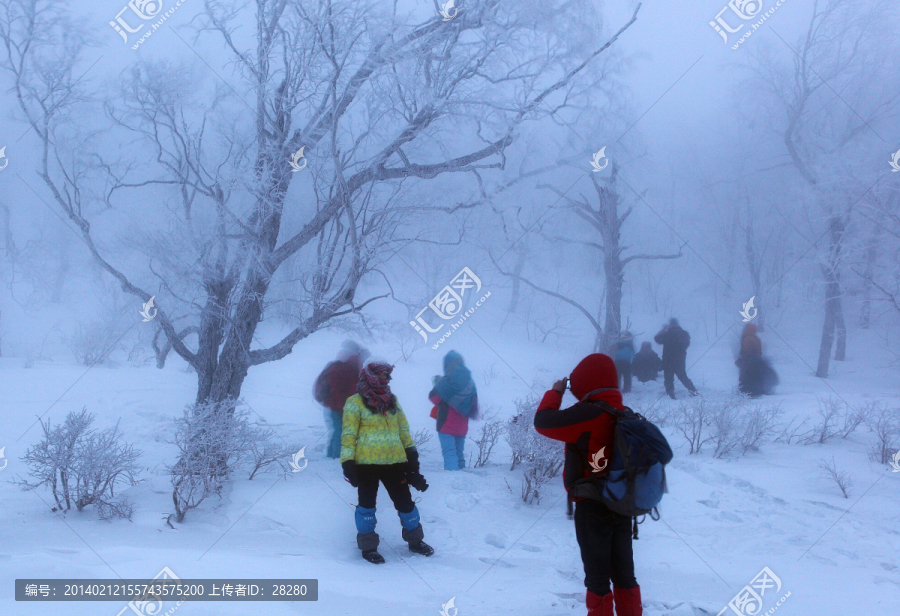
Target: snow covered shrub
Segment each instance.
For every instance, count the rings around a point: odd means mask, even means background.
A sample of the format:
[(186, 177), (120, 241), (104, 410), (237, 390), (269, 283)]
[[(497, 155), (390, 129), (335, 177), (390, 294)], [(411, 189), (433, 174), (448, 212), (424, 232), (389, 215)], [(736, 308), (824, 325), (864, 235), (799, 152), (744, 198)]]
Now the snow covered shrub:
[(757, 450), (762, 443), (776, 433), (779, 420), (782, 414), (780, 403), (764, 405), (755, 405), (750, 408), (745, 417), (743, 422), (741, 443), (742, 453), (753, 450)]
[(434, 436), (434, 432), (428, 429), (421, 429), (411, 435), (413, 439), (416, 449), (421, 453), (422, 453), (432, 450), (427, 444)]
[(540, 503), (542, 486), (550, 480), (558, 476), (564, 463), (564, 449), (562, 444), (539, 434), (532, 428), (533, 437), (528, 450), (521, 461), (523, 469), (522, 500), (528, 504), (535, 502)]
[(485, 466), (489, 460), (492, 450), (507, 427), (502, 420), (497, 419), (497, 413), (492, 407), (488, 407), (482, 420), (481, 430), (478, 438), (472, 440), (478, 447), (477, 456), (474, 463), (470, 465), (474, 468)]
[(295, 453), (299, 450), (298, 446), (289, 445), (284, 442), (275, 442), (276, 435), (272, 429), (251, 427), (250, 431), (249, 454), (251, 471), (247, 480), (252, 480), (258, 472), (267, 472), (276, 468), (281, 470), (282, 474), (286, 476), (293, 471), (289, 461)]
[(260, 469), (276, 461), (284, 467), (280, 459), (292, 454), (292, 447), (281, 447), (271, 443), (272, 432), (248, 422), (249, 412), (233, 399), (217, 403), (211, 402), (186, 406), (182, 417), (175, 420), (175, 444), (179, 450), (179, 457), (176, 463), (168, 469), (172, 482), (176, 521), (182, 522), (187, 512), (198, 507), (203, 501), (214, 494), (219, 496), (225, 479), (242, 462), (250, 462), (254, 467), (251, 477)]
[(526, 398), (515, 400), (516, 414), (508, 420), (505, 432), (507, 441), (511, 450), (511, 464), (510, 471), (514, 470), (526, 454), (529, 448), (531, 436), (534, 432), (533, 417), (540, 400), (533, 394), (529, 394)]
[(710, 426), (713, 422), (717, 410), (721, 410), (722, 401), (711, 395), (691, 397), (681, 401), (673, 413), (674, 417), (673, 422), (676, 429), (685, 439), (689, 446), (689, 454), (699, 453), (703, 445), (715, 436), (708, 434)]
[(95, 418), (85, 410), (70, 412), (62, 425), (51, 428), (50, 419), (45, 423), (41, 421), (44, 437), (40, 443), (29, 448), (23, 458), (34, 481), (25, 480), (17, 482), (24, 490), (33, 490), (43, 485), (49, 487), (57, 506), (52, 510), (70, 510), (73, 504), (79, 512), (89, 505), (96, 505), (99, 517), (105, 521), (117, 517), (132, 519), (133, 506), (126, 499), (114, 500), (116, 484), (121, 483), (132, 486), (139, 482), (137, 478), (140, 470), (137, 461), (142, 453), (122, 441), (117, 426), (100, 431), (89, 429)]
[(639, 401), (630, 403), (629, 407), (652, 423), (659, 427), (665, 427), (671, 422), (673, 413), (669, 405), (659, 404), (659, 398), (654, 398), (651, 404), (649, 399), (641, 397)]
[(757, 450), (763, 441), (774, 434), (781, 410), (779, 405), (768, 405), (754, 404), (744, 395), (734, 395), (720, 400), (713, 406), (712, 419), (710, 425), (711, 440), (715, 445), (714, 457), (719, 458), (744, 455), (748, 450)]
[(812, 444), (822, 444), (835, 437), (847, 438), (853, 432), (865, 421), (866, 406), (859, 409), (852, 409), (840, 400), (833, 397), (829, 397), (825, 399), (819, 399), (819, 421), (813, 424), (813, 428), (800, 436), (799, 442), (805, 445)]
[(493, 362), (489, 368), (482, 369), (482, 376), (484, 383), (486, 387), (490, 385), (493, 380), (499, 376), (499, 372), (497, 368), (497, 362)]
[(871, 402), (866, 405), (865, 414), (867, 418), (866, 422), (869, 428), (876, 437), (876, 442), (869, 450), (870, 459), (881, 464), (888, 463), (900, 446), (900, 408), (888, 408), (880, 402)]
[(795, 424), (799, 418), (795, 417), (790, 420), (783, 428), (779, 436), (774, 439), (774, 442), (783, 442), (789, 445), (796, 438), (799, 443), (805, 433), (800, 431), (808, 424), (808, 418), (804, 418)]
[(830, 462), (825, 459), (821, 460), (818, 467), (824, 472), (825, 476), (833, 480), (840, 490), (845, 498), (849, 498), (852, 481), (850, 476), (847, 471), (838, 470), (833, 457)]
[(558, 476), (562, 468), (564, 460), (564, 450), (562, 445), (558, 442), (540, 435), (534, 428), (533, 417), (540, 400), (534, 395), (530, 394), (526, 397), (515, 401), (517, 414), (508, 420), (505, 430), (507, 441), (511, 447), (512, 459), (510, 470), (514, 470), (520, 464), (523, 469), (523, 478), (521, 494), (523, 501), (529, 504), (540, 501), (542, 486), (548, 481)]
[(121, 340), (127, 329), (124, 323), (121, 310), (112, 306), (105, 306), (102, 311), (102, 316), (98, 319), (85, 323), (79, 323), (77, 329), (63, 340), (65, 344), (73, 354), (78, 362), (86, 366), (91, 366), (108, 361), (110, 354), (121, 346)]

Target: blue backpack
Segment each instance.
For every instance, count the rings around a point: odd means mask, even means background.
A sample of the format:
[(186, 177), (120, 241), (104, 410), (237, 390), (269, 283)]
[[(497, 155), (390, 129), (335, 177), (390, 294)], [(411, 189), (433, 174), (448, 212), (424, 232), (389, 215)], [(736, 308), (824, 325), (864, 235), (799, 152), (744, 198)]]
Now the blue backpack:
[(589, 477), (576, 481), (571, 491), (572, 497), (582, 497), (599, 501), (612, 511), (624, 516), (635, 517), (650, 514), (655, 520), (659, 517), (653, 513), (667, 490), (665, 472), (665, 466), (673, 457), (673, 452), (658, 427), (630, 409), (620, 410), (601, 403), (603, 410), (617, 417), (614, 441), (614, 451), (610, 459), (609, 472), (598, 478)]

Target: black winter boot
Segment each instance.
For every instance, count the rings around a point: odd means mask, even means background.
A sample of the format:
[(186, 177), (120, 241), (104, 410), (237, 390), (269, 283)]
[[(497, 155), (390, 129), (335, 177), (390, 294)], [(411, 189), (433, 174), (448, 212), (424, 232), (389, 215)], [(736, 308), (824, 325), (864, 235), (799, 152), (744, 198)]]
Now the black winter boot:
[(402, 536), (404, 540), (408, 542), (409, 548), (412, 552), (426, 556), (431, 556), (434, 552), (433, 548), (427, 544), (422, 540), (424, 536), (424, 532), (421, 523), (416, 528), (410, 531), (402, 527)]
[(358, 546), (361, 550), (364, 559), (374, 564), (381, 564), (385, 562), (384, 558), (378, 553), (377, 549), (379, 542), (379, 537), (377, 533), (372, 532), (364, 534), (357, 534), (357, 540)]

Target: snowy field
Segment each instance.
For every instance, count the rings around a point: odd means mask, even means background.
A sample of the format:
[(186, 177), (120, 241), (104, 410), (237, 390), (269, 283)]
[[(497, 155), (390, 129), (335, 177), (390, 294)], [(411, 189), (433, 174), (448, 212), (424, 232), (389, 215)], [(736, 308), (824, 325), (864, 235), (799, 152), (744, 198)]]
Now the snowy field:
[[(173, 531), (163, 518), (172, 511), (171, 486), (163, 468), (174, 459), (174, 446), (166, 442), (172, 418), (194, 395), (195, 379), (176, 358), (163, 371), (150, 367), (93, 367), (41, 362), (26, 370), (22, 359), (4, 358), (0, 364), (0, 396), (4, 408), (0, 437), (9, 464), (0, 474), (0, 603), (3, 615), (117, 615), (124, 603), (26, 603), (13, 601), (14, 578), (151, 578), (166, 566), (182, 578), (317, 578), (320, 598), (316, 603), (186, 603), (176, 608), (179, 615), (300, 614), (391, 616), (436, 615), (452, 596), (459, 616), (506, 615), (558, 616), (584, 613), (583, 575), (572, 524), (565, 516), (562, 482), (557, 478), (538, 505), (521, 503), (519, 470), (509, 472), (508, 447), (502, 442), (487, 467), (452, 474), (443, 471), (435, 438), (423, 454), (423, 471), (431, 487), (417, 496), (427, 540), (437, 551), (432, 558), (411, 555), (400, 537), (400, 526), (383, 488), (379, 496), (379, 526), (386, 565), (374, 566), (362, 560), (355, 544), (355, 491), (343, 480), (338, 462), (324, 457), (322, 414), (310, 395), (314, 377), (333, 353), (342, 336), (324, 331), (299, 344), (287, 359), (252, 370), (242, 391), (248, 405), (287, 442), (307, 445), (308, 468), (288, 477), (235, 475), (220, 498), (211, 498)], [(664, 430), (677, 454), (668, 471), (670, 493), (663, 499), (661, 522), (645, 521), (635, 546), (636, 576), (641, 585), (646, 613), (655, 616), (716, 615), (765, 566), (777, 575), (789, 596), (776, 613), (825, 616), (892, 614), (900, 603), (900, 542), (898, 501), (900, 474), (868, 460), (866, 451), (873, 438), (865, 428), (824, 445), (770, 444), (737, 460), (714, 459), (708, 450), (689, 456), (683, 439), (669, 426)], [(59, 422), (66, 412), (84, 407), (98, 416), (98, 428), (121, 422), (127, 440), (143, 450), (144, 482), (126, 492), (137, 508), (133, 521), (100, 522), (93, 511), (51, 514), (48, 491), (23, 492), (9, 482), (27, 471), (19, 458), (40, 435), (37, 414)], [(472, 368), (483, 404), (496, 406), (507, 418), (534, 381), (537, 395), (572, 368), (587, 350), (520, 344), (498, 335), (481, 340), (483, 323), (474, 321), (452, 341)], [(828, 383), (852, 406), (876, 397), (897, 405), (896, 369), (863, 349), (877, 348), (875, 342), (853, 337), (846, 362), (837, 364)], [(772, 402), (781, 402), (787, 418), (814, 414), (818, 397), (834, 393), (776, 336), (763, 336), (783, 382)], [(415, 429), (433, 428), (425, 393), (446, 348), (439, 351), (422, 348), (408, 362), (398, 361), (392, 385)], [(717, 342), (697, 338), (688, 355), (689, 373), (704, 395), (730, 390), (736, 378), (728, 336)], [(625, 403), (635, 408), (678, 404), (662, 397), (662, 383), (637, 384)], [(817, 469), (821, 458), (832, 458), (853, 476), (849, 500)], [(393, 360), (391, 347), (368, 341), (375, 354)], [(814, 358), (813, 337), (791, 346)], [(160, 614), (176, 605), (166, 602)]]

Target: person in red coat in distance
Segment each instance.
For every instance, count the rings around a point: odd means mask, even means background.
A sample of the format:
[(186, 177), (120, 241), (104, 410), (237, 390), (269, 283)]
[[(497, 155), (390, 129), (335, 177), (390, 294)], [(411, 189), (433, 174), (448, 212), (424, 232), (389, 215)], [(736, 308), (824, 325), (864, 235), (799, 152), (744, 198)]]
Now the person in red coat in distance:
[(369, 356), (369, 350), (350, 340), (345, 340), (336, 360), (326, 366), (317, 378), (314, 387), (314, 397), (324, 408), (327, 428), (330, 434), (326, 451), (326, 455), (331, 458), (340, 458), (343, 408), (347, 399), (357, 393), (360, 372), (365, 361)]
[[(579, 479), (602, 476), (613, 454), (616, 417), (602, 409), (604, 404), (620, 410), (624, 408), (614, 361), (605, 354), (592, 354), (583, 359), (570, 375), (571, 390), (578, 402), (567, 409), (559, 410), (568, 380), (564, 378), (556, 382), (544, 396), (535, 415), (534, 426), (541, 435), (566, 443), (563, 479), (568, 492)], [(613, 605), (617, 616), (642, 616), (640, 588), (634, 576), (631, 519), (611, 511), (600, 502), (583, 498), (575, 498), (575, 530), (585, 571), (586, 601), (589, 616), (613, 616)]]

